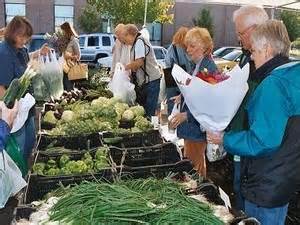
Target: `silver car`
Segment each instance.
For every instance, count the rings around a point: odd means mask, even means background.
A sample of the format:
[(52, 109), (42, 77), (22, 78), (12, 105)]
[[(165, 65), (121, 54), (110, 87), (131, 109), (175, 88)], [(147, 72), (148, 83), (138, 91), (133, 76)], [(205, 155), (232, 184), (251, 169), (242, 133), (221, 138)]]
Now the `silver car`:
[[(167, 67), (166, 66), (165, 60), (167, 52), (167, 51), (164, 47), (160, 46), (153, 46), (154, 51), (156, 59), (159, 65), (163, 68)], [(98, 67), (104, 68), (108, 68), (110, 70), (112, 66), (112, 56), (107, 56), (109, 57), (106, 57), (98, 59)]]

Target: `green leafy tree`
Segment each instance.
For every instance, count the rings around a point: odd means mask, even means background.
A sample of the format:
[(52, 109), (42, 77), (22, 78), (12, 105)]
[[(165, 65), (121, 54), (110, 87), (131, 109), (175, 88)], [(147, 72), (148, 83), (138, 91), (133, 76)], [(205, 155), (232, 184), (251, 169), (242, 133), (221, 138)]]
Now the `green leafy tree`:
[(81, 14), (78, 19), (78, 22), (81, 29), (85, 32), (90, 33), (97, 32), (101, 32), (101, 16), (99, 12), (91, 5), (89, 4), (87, 4), (85, 8), (83, 10)]
[(196, 26), (207, 28), (211, 36), (213, 37), (213, 28), (214, 30), (213, 20), (208, 9), (203, 9), (198, 12), (198, 16), (195, 18), (193, 18), (193, 24)]
[(290, 40), (293, 41), (300, 37), (300, 13), (298, 12), (283, 10), (280, 14), (280, 19), (282, 20), (286, 27), (289, 35)]
[[(144, 14), (145, 0), (87, 0), (89, 4), (96, 8), (99, 13), (100, 11), (102, 15), (105, 15), (110, 18), (114, 24), (122, 23), (126, 23), (143, 24), (144, 18)], [(173, 7), (174, 0), (147, 0), (148, 2), (147, 18), (147, 22), (171, 23), (173, 19), (173, 14), (169, 14), (169, 9)]]

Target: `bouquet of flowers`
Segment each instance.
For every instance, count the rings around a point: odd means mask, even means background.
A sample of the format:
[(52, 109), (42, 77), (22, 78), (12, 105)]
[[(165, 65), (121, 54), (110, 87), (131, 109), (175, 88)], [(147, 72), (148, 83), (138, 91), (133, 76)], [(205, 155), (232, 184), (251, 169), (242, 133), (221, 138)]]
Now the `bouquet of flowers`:
[(60, 55), (62, 55), (63, 51), (64, 53), (66, 49), (69, 42), (69, 41), (65, 36), (62, 30), (59, 29), (54, 33), (52, 35), (48, 33), (47, 32), (44, 36), (44, 39), (47, 40), (47, 41), (52, 48)]
[[(249, 74), (249, 65), (247, 64), (241, 69), (237, 64), (231, 71), (214, 74), (209, 74), (206, 69), (200, 72), (195, 76), (192, 76), (184, 71), (184, 70), (177, 65), (173, 66), (172, 74), (181, 92), (190, 111), (194, 117), (200, 124), (202, 129), (206, 131), (217, 132), (223, 131), (228, 125), (236, 113), (242, 101), (248, 90), (248, 84), (247, 82)], [(215, 161), (221, 159), (224, 155), (225, 152), (222, 146), (208, 144), (206, 155), (210, 161)]]
[(229, 78), (229, 76), (222, 72), (216, 71), (218, 72), (211, 73), (210, 74), (206, 68), (202, 71), (200, 71), (196, 74), (196, 78), (197, 77), (211, 84), (216, 84), (225, 80)]

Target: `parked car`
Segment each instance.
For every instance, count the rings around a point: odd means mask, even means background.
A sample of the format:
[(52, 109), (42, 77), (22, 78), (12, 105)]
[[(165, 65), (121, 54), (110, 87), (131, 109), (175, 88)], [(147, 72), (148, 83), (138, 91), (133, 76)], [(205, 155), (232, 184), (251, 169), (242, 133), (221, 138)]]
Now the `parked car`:
[(41, 46), (47, 42), (44, 38), (44, 35), (33, 35), (31, 38), (30, 42), (27, 45), (27, 46), (29, 53), (32, 52), (33, 52), (41, 48)]
[(228, 47), (223, 47), (219, 48), (213, 52), (213, 56), (217, 58), (221, 58), (234, 50), (238, 49), (240, 50), (241, 48), (240, 47), (228, 46), (230, 47), (226, 46)]
[(115, 42), (114, 35), (110, 33), (95, 33), (91, 34), (87, 34), (79, 35), (79, 41), (81, 52), (81, 61), (85, 62), (96, 63), (97, 63), (98, 59), (113, 55), (112, 54), (112, 50)]
[[(154, 51), (155, 55), (156, 58), (159, 65), (163, 68), (167, 67), (166, 66), (165, 60), (167, 52), (167, 51), (168, 50), (161, 46), (153, 46)], [(98, 66), (102, 68), (108, 68), (110, 70), (112, 66), (112, 56), (107, 56), (109, 57), (106, 57), (98, 59)]]
[(222, 70), (225, 66), (231, 69), (232, 68), (240, 61), (240, 58), (242, 54), (242, 51), (236, 49), (221, 58), (217, 58), (216, 57), (215, 62), (219, 70)]

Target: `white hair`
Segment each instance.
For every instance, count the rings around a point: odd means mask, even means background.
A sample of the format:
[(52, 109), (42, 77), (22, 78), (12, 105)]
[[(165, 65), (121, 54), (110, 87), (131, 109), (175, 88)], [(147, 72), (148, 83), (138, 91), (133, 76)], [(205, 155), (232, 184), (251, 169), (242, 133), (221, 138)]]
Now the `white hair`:
[(264, 9), (260, 6), (248, 5), (241, 7), (235, 11), (234, 11), (233, 15), (233, 19), (234, 23), (238, 20), (241, 20), (244, 26), (246, 27), (250, 27), (250, 26), (263, 24), (264, 22), (268, 20), (268, 15)]
[(289, 39), (288, 33), (286, 28), (282, 21), (276, 20), (268, 20), (263, 24), (259, 25), (255, 30), (251, 36), (251, 38), (252, 46), (256, 48), (257, 49), (263, 49), (265, 45), (269, 45), (272, 49), (272, 53), (274, 56), (278, 54), (285, 56), (289, 56), (289, 54), (291, 43)]

